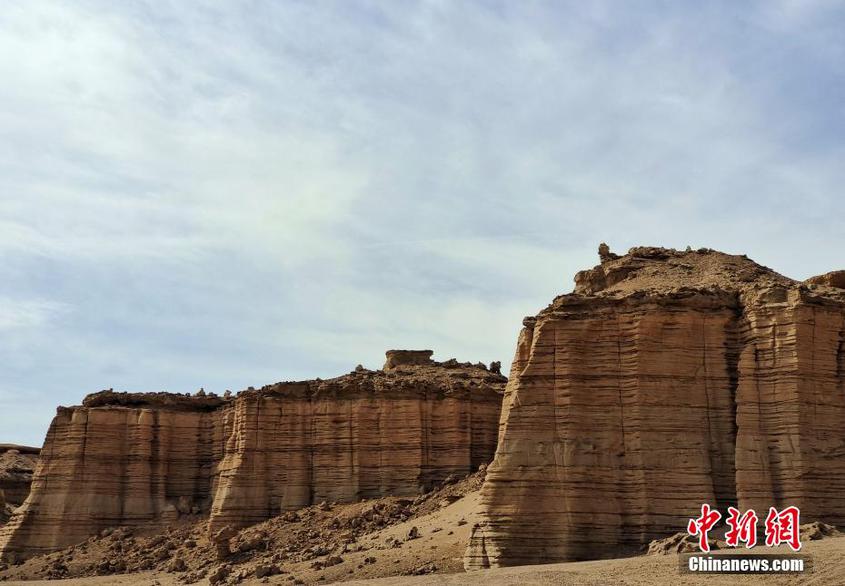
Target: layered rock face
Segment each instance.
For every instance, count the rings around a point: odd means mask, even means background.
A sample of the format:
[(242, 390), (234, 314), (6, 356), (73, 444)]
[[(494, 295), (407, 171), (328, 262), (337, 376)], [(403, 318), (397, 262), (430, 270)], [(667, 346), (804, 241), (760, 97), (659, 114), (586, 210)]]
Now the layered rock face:
[(162, 395), (123, 395), (106, 392), (88, 397), (81, 407), (59, 408), (47, 434), (29, 498), (0, 531), (0, 556), (24, 556), (51, 551), (81, 541), (105, 528), (157, 521), (163, 524), (178, 519), (180, 506), (189, 513), (194, 502), (201, 503), (209, 499), (216, 463), (222, 455), (222, 431), (218, 410), (201, 398), (199, 402), (190, 397), (172, 396), (166, 405)]
[(264, 520), (278, 513), (325, 500), (342, 502), (387, 495), (412, 495), (428, 489), (451, 474), (467, 474), (493, 458), (505, 378), (480, 365), (452, 362), (438, 363), (411, 353), (388, 356), (389, 370), (371, 371), (361, 368), (335, 379), (280, 383), (222, 398), (201, 392), (194, 396), (160, 393), (132, 394), (107, 391), (87, 397), (80, 407), (60, 408), (49, 430), (29, 499), (0, 531), (0, 556), (23, 558), (77, 543), (105, 528), (119, 526), (166, 526), (181, 515), (210, 514), (209, 528), (212, 533), (225, 526), (238, 527)]
[(0, 524), (5, 523), (15, 508), (23, 503), (29, 494), (34, 470), (38, 461), (39, 448), (7, 444), (0, 444)]
[(465, 474), (490, 461), (495, 450), (498, 423), (505, 378), (480, 367), (453, 363), (422, 363), (417, 356), (409, 354), (405, 363), (389, 354), (385, 371), (360, 370), (335, 380), (286, 383), (240, 394), (233, 407), (225, 412), (223, 426), (229, 429), (210, 521), (211, 532), (226, 525), (239, 526), (254, 523), (283, 511), (322, 501), (346, 502), (386, 495), (415, 495), (426, 491), (452, 474)]
[(689, 518), (697, 516), (702, 502), (723, 510), (730, 505), (765, 513), (769, 507), (800, 506), (803, 519), (845, 524), (845, 364), (845, 291), (823, 283), (799, 284), (745, 258), (706, 250), (682, 252), (656, 248), (635, 248), (621, 258), (601, 248), (602, 265), (577, 275), (575, 293), (559, 297), (536, 317), (525, 319), (505, 395), (498, 449), (482, 490), (481, 523), (476, 527), (464, 562), (468, 569), (616, 556), (638, 550), (652, 540), (684, 529)]

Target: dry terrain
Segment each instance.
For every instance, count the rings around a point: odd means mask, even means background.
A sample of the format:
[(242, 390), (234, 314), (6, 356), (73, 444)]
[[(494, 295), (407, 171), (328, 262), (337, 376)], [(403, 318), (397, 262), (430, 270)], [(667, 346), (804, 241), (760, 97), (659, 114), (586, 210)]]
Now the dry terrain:
[(83, 578), (87, 580), (127, 580), (126, 573), (133, 574), (142, 583), (151, 583), (153, 574), (162, 583), (208, 583), (209, 579), (223, 583), (240, 583), (259, 576), (277, 583), (321, 583), (399, 575), (407, 577), (416, 574), (463, 572), (462, 556), (469, 538), (484, 471), (462, 479), (447, 479), (440, 488), (414, 499), (389, 497), (350, 504), (321, 504), (290, 512), (238, 532), (230, 541), (231, 554), (221, 560), (215, 543), (208, 538), (206, 517), (185, 520), (160, 534), (155, 526), (147, 532), (140, 528), (107, 530), (97, 537), (54, 553), (35, 557), (0, 572), (0, 580)]
[[(241, 531), (232, 541), (233, 554), (224, 563), (218, 562), (214, 546), (206, 537), (206, 519), (196, 519), (159, 536), (136, 531), (131, 535), (119, 530), (56, 553), (37, 557), (0, 573), (0, 580), (19, 584), (25, 577), (29, 586), (46, 583), (138, 586), (143, 585), (171, 586), (195, 582), (205, 584), (219, 576), (222, 584), (321, 584), (340, 583), (363, 586), (450, 585), (588, 584), (665, 585), (793, 584), (840, 585), (845, 574), (845, 537), (833, 531), (833, 536), (812, 540), (805, 536), (803, 552), (814, 557), (815, 571), (803, 577), (703, 576), (679, 575), (677, 554), (649, 555), (615, 559), (481, 570), (465, 573), (461, 561), (475, 516), (483, 472), (448, 484), (415, 500), (385, 498), (352, 504), (312, 506)], [(754, 553), (769, 553), (776, 550), (757, 548)], [(268, 569), (271, 575), (255, 577)]]

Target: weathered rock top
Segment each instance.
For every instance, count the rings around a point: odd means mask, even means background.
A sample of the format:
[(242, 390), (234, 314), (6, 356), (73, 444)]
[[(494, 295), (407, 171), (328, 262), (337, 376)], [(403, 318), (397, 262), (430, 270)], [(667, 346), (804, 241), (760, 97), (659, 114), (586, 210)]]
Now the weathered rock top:
[(239, 398), (247, 399), (274, 396), (308, 399), (328, 395), (339, 398), (357, 398), (367, 395), (430, 393), (445, 395), (458, 392), (497, 393), (489, 384), (506, 382), (507, 378), (483, 363), (459, 362), (455, 359), (439, 362), (432, 360), (433, 350), (387, 350), (384, 370), (370, 370), (359, 366), (347, 374), (332, 378), (301, 381), (283, 381), (258, 388), (250, 387), (234, 395), (219, 396), (202, 390), (193, 394), (184, 394), (164, 392), (120, 392), (110, 389), (91, 394), (84, 398), (82, 406), (88, 408), (106, 407), (153, 408), (174, 411), (214, 411)]
[(13, 477), (21, 473), (26, 473), (31, 474), (35, 466), (38, 452), (32, 453), (33, 452), (23, 453), (14, 449), (4, 451), (0, 450), (0, 482)]
[(39, 447), (26, 446), (14, 444), (6, 444), (0, 443), (0, 454), (11, 452), (21, 454), (38, 455), (41, 451)]
[(631, 248), (623, 257), (612, 253), (603, 242), (599, 247), (600, 265), (576, 273), (574, 293), (557, 297), (550, 307), (581, 303), (586, 299), (624, 299), (634, 297), (666, 297), (691, 296), (697, 293), (740, 300), (761, 298), (765, 301), (788, 301), (783, 296), (785, 291), (798, 291), (804, 301), (810, 298), (840, 302), (845, 300), (845, 271), (836, 271), (801, 282), (787, 277), (742, 255), (731, 255), (708, 248), (680, 250), (669, 248), (641, 246)]
[[(87, 395), (83, 400), (82, 406), (87, 408), (104, 407), (117, 407), (140, 408), (146, 407), (167, 409), (177, 411), (212, 411), (227, 403), (225, 399), (213, 394), (194, 395), (163, 392), (118, 392), (110, 389)], [(59, 407), (60, 411), (66, 407)]]
[(845, 289), (845, 270), (839, 270), (812, 277), (806, 280), (805, 283), (809, 285), (819, 285), (841, 289)]
[(387, 352), (387, 362), (383, 370), (370, 370), (359, 367), (347, 374), (329, 379), (319, 379), (297, 382), (282, 382), (255, 389), (248, 389), (239, 393), (237, 397), (262, 396), (288, 396), (317, 397), (329, 395), (339, 398), (357, 398), (368, 395), (404, 394), (410, 396), (414, 393), (434, 393), (441, 395), (462, 392), (469, 392), (493, 395), (498, 393), (490, 384), (504, 384), (508, 379), (501, 374), (491, 371), (484, 363), (459, 362), (455, 359), (439, 362), (431, 360), (432, 351), (402, 351), (392, 350)]

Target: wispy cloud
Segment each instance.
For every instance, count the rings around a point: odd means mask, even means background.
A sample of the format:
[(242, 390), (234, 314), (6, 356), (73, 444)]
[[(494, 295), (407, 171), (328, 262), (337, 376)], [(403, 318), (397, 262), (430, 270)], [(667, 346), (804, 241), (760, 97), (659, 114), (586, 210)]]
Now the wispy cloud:
[(11, 334), (14, 329), (39, 328), (45, 327), (56, 316), (66, 309), (63, 304), (49, 301), (42, 301), (30, 299), (26, 300), (16, 300), (0, 297), (0, 332)]
[(711, 246), (743, 253), (798, 278), (838, 267), (843, 246), (843, 68), (845, 14), (837, 2), (666, 3), (570, 2), (291, 2), (216, 3), (204, 2), (36, 2), (10, 2), (0, 17), (0, 297), (0, 439), (38, 442), (56, 403), (74, 403), (98, 388), (191, 390), (237, 388), (278, 379), (333, 375), (360, 363), (377, 366), (386, 347), (431, 346), (441, 358), (509, 361), (522, 315), (534, 313), (570, 285), (574, 271), (594, 264), (596, 243), (606, 239), (616, 250), (639, 244)]

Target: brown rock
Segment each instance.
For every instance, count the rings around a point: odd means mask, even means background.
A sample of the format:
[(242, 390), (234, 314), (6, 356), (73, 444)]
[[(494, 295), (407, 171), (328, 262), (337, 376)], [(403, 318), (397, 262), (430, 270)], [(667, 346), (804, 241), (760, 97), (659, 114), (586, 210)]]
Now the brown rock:
[(603, 263), (618, 259), (619, 257), (618, 255), (611, 252), (609, 247), (606, 243), (602, 242), (598, 248), (598, 253), (600, 258), (600, 262)]
[(254, 576), (259, 579), (280, 574), (281, 572), (280, 568), (275, 565), (259, 565), (254, 571)]
[(771, 507), (800, 506), (803, 520), (817, 519), (839, 526), (845, 519), (845, 428), (840, 424), (845, 402), (845, 292), (830, 288), (812, 290), (748, 259), (705, 249), (687, 252), (641, 246), (576, 276), (576, 293), (557, 297), (549, 307), (524, 322), (505, 395), (498, 447), (482, 488), (479, 526), (475, 528), (464, 562), (468, 569), (616, 556), (639, 551), (653, 540), (685, 529), (688, 519), (697, 516), (703, 502), (723, 511), (731, 504), (763, 514)]
[(845, 270), (840, 270), (838, 271), (834, 271), (821, 275), (812, 277), (806, 280), (805, 283), (810, 284), (827, 286), (836, 288), (845, 289)]
[(236, 535), (236, 531), (231, 526), (226, 525), (214, 532), (211, 536), (211, 540), (215, 546), (216, 554), (218, 560), (224, 560), (231, 556), (231, 539)]
[(822, 522), (817, 521), (815, 522), (800, 526), (800, 535), (802, 541), (810, 541), (823, 539), (829, 537), (837, 537), (843, 535), (836, 527)]
[(225, 565), (221, 566), (212, 572), (208, 577), (209, 583), (213, 585), (223, 582), (231, 573), (231, 568)]

